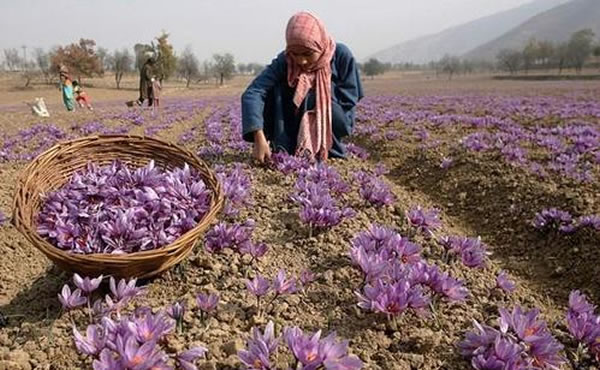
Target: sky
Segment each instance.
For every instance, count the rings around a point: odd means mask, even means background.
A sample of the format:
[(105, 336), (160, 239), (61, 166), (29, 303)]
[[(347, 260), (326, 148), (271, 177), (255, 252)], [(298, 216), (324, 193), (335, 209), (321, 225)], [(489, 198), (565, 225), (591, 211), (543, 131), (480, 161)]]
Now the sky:
[(46, 48), (76, 42), (82, 37), (94, 39), (97, 44), (110, 50), (127, 47), (131, 49), (135, 43), (149, 43), (164, 30), (170, 33), (170, 39), (176, 51), (180, 52), (187, 46), (191, 47), (200, 60), (209, 59), (215, 53), (231, 52), (238, 62), (250, 62), (267, 63), (285, 47), (284, 31), (288, 18), (299, 10), (309, 10), (321, 17), (335, 40), (347, 44), (360, 61), (371, 54), (401, 42), (527, 3), (532, 0), (287, 0), (0, 0), (0, 49), (16, 47), (30, 55), (34, 47)]

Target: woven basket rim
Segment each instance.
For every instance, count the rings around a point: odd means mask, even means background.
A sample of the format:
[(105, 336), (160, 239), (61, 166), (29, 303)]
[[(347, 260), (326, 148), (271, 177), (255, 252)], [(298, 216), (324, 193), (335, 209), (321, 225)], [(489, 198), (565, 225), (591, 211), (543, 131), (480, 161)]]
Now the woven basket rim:
[[(192, 168), (199, 169), (198, 165), (206, 167), (212, 177), (216, 179), (214, 171), (194, 153), (172, 142), (148, 136), (128, 134), (109, 134), (105, 135), (90, 135), (60, 142), (40, 154), (24, 167), (19, 176), (13, 202), (13, 212), (12, 223), (34, 246), (48, 256), (44, 248), (50, 253), (61, 256), (65, 260), (76, 260), (82, 262), (140, 262), (153, 257), (158, 258), (157, 253), (164, 254), (182, 249), (181, 241), (193, 235), (198, 239), (203, 230), (214, 222), (217, 214), (223, 209), (224, 199), (221, 183), (216, 180), (213, 187), (203, 175), (203, 180), (211, 193), (211, 204), (209, 209), (193, 228), (181, 235), (171, 243), (155, 249), (130, 253), (118, 254), (98, 253), (84, 254), (72, 253), (56, 247), (40, 235), (35, 228), (36, 221), (34, 217), (33, 226), (21, 221), (18, 214), (22, 205), (19, 199), (19, 194), (39, 161), (54, 152), (60, 154), (76, 144), (88, 141), (98, 143), (104, 140), (133, 141), (141, 143), (149, 141), (161, 145), (167, 146), (192, 158), (197, 163), (187, 163)], [(33, 240), (34, 234), (41, 240)], [(129, 163), (126, 159), (123, 163)], [(39, 208), (35, 213), (39, 213)]]

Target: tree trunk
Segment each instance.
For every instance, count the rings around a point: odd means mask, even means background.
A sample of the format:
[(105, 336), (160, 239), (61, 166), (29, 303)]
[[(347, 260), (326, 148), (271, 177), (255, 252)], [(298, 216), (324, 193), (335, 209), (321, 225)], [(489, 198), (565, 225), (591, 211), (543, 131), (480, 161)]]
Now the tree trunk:
[(189, 88), (191, 81), (191, 76), (188, 76), (186, 79), (186, 88)]
[(224, 75), (222, 72), (220, 75), (220, 86), (223, 86), (224, 80)]
[(115, 77), (116, 84), (118, 91), (120, 88), (120, 84), (122, 76), (122, 73), (118, 72), (116, 72)]

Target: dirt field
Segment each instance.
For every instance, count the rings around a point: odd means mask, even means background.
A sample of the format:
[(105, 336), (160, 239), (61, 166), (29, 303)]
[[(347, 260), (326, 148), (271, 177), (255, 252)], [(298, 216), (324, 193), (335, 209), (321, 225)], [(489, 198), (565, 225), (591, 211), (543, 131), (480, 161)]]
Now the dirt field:
[[(254, 237), (267, 243), (271, 251), (255, 265), (258, 272), (272, 278), (281, 267), (296, 274), (309, 267), (320, 276), (306, 297), (286, 296), (268, 318), (256, 319), (244, 282), (247, 262), (235, 254), (208, 255), (200, 245), (182, 265), (146, 283), (149, 291), (139, 302), (157, 309), (182, 298), (192, 306), (197, 291), (220, 292), (221, 302), (216, 314), (202, 323), (197, 315), (186, 314), (184, 332), (169, 340), (168, 347), (175, 351), (194, 343), (208, 346), (209, 354), (201, 369), (241, 369), (237, 355), (253, 325), (263, 326), (271, 318), (279, 329), (294, 324), (306, 330), (336, 330), (340, 337), (350, 339), (350, 350), (364, 362), (367, 369), (468, 369), (471, 365), (459, 355), (457, 344), (472, 327), (472, 320), (493, 324), (500, 307), (539, 307), (553, 335), (565, 345), (564, 355), (577, 349), (569, 335), (565, 318), (569, 292), (578, 288), (587, 294), (592, 302), (599, 302), (600, 292), (597, 282), (600, 266), (597, 250), (600, 232), (579, 232), (571, 236), (537, 232), (530, 224), (537, 211), (552, 207), (568, 210), (575, 215), (600, 214), (600, 162), (588, 168), (593, 181), (579, 182), (558, 173), (539, 178), (519, 165), (505, 161), (495, 152), (474, 153), (463, 149), (461, 139), (479, 129), (464, 125), (435, 125), (440, 116), (501, 117), (506, 106), (541, 106), (540, 120), (533, 123), (521, 117), (538, 113), (505, 113), (526, 130), (577, 122), (600, 129), (600, 109), (597, 116), (591, 114), (600, 97), (598, 82), (530, 82), (496, 81), (480, 75), (447, 81), (432, 76), (397, 74), (364, 80), (367, 97), (360, 108), (363, 118), (356, 125), (366, 125), (389, 110), (393, 119), (376, 121), (379, 132), (394, 130), (398, 137), (385, 141), (373, 135), (361, 134), (352, 139), (370, 152), (369, 160), (332, 161), (352, 189), (343, 201), (357, 211), (357, 215), (328, 231), (309, 238), (298, 218), (298, 208), (288, 200), (295, 179), (272, 170), (254, 167), (248, 156), (226, 156), (213, 162), (229, 165), (239, 160), (251, 174), (253, 202), (236, 220), (251, 218), (258, 222)], [(0, 82), (0, 123), (5, 142), (23, 137), (22, 130), (38, 127), (27, 139), (10, 147), (13, 156), (0, 162), (0, 211), (9, 216), (19, 170), (28, 162), (27, 153), (37, 153), (55, 142), (48, 127), (56, 127), (65, 138), (98, 133), (101, 128), (141, 134), (148, 129), (158, 137), (175, 142), (195, 127), (203, 127), (207, 114), (236, 105), (249, 77), (237, 78), (221, 89), (209, 84), (186, 89), (176, 82), (165, 85), (162, 116), (154, 117), (148, 110), (138, 114), (143, 120), (134, 124), (123, 101), (137, 98), (136, 80), (130, 77), (122, 90), (112, 89), (110, 78), (89, 81), (96, 87), (87, 88), (96, 110), (68, 113), (62, 107), (58, 88), (38, 86), (31, 90), (14, 89), (15, 82), (5, 76)], [(78, 354), (73, 346), (69, 317), (61, 311), (57, 295), (71, 277), (55, 267), (7, 222), (0, 230), (0, 369), (71, 369), (90, 368), (91, 360)], [(348, 258), (350, 239), (373, 223), (389, 226), (422, 246), (424, 258), (464, 282), (471, 294), (465, 303), (441, 303), (436, 308), (435, 317), (422, 318), (408, 313), (399, 317), (395, 328), (383, 317), (359, 309), (355, 293), (361, 286), (361, 274)], [(412, 231), (404, 212), (418, 206), (440, 209), (442, 225), (438, 235), (480, 236), (491, 253), (486, 268), (471, 270), (458, 261), (447, 261), (438, 243)], [(393, 206), (379, 209), (364, 204), (353, 176), (358, 170), (373, 169), (380, 160), (391, 172), (385, 177), (397, 198)], [(45, 98), (51, 111), (51, 118), (35, 118), (23, 102), (41, 96)], [(510, 295), (494, 289), (499, 270), (507, 271), (518, 288)], [(585, 114), (558, 119), (552, 105), (558, 110), (576, 106)], [(420, 121), (409, 123), (411, 115), (426, 112), (426, 139), (420, 136)], [(201, 134), (184, 145), (195, 150), (206, 143)], [(452, 157), (453, 165), (447, 169), (439, 167), (443, 157)], [(83, 314), (74, 316), (80, 330), (87, 321)], [(530, 158), (547, 156), (530, 147)], [(594, 368), (587, 358), (581, 368)]]

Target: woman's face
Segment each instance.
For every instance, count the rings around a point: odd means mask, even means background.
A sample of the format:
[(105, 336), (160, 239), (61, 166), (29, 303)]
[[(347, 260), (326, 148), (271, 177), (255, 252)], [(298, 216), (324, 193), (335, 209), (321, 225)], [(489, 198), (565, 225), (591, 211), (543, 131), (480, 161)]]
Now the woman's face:
[(287, 47), (287, 52), (297, 65), (299, 65), (302, 70), (306, 71), (311, 69), (315, 65), (319, 58), (319, 53), (309, 48), (303, 46), (295, 45)]

